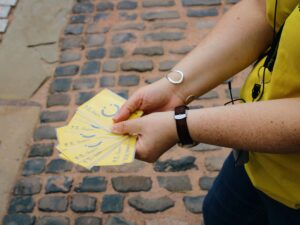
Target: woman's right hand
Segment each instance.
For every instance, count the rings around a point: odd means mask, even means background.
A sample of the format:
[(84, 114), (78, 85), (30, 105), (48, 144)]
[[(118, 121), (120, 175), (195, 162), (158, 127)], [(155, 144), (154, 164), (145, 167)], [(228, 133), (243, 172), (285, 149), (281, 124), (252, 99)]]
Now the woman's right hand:
[(154, 83), (143, 87), (137, 90), (128, 100), (121, 108), (118, 114), (113, 118), (114, 122), (120, 122), (128, 119), (131, 114), (138, 110), (143, 110), (144, 114), (148, 114), (154, 112), (159, 112), (163, 111), (172, 110), (177, 106), (185, 104), (183, 98), (177, 90), (176, 92), (176, 86), (170, 83), (164, 78)]

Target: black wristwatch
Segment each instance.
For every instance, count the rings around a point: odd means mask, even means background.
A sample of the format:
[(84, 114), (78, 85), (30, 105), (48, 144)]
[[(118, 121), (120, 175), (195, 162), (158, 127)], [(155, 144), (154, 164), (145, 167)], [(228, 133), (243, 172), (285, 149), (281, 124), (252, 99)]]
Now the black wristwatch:
[(175, 108), (175, 113), (174, 118), (176, 122), (176, 126), (177, 132), (179, 138), (179, 142), (178, 145), (181, 147), (189, 148), (199, 144), (192, 140), (192, 139), (189, 132), (187, 124), (187, 114), (186, 110), (190, 109), (187, 106), (183, 105)]

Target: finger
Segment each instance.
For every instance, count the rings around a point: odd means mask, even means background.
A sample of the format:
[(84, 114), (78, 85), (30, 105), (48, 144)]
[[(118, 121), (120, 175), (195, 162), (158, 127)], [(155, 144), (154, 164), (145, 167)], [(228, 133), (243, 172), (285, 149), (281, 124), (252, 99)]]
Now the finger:
[(123, 106), (121, 108), (118, 114), (113, 118), (114, 122), (120, 122), (128, 119), (132, 113), (133, 113), (138, 109), (140, 108), (141, 102), (141, 97), (140, 99), (139, 95), (133, 95), (129, 100), (125, 102)]
[(117, 123), (112, 126), (112, 133), (119, 134), (138, 134), (140, 130), (140, 119), (131, 119), (133, 120), (129, 120)]

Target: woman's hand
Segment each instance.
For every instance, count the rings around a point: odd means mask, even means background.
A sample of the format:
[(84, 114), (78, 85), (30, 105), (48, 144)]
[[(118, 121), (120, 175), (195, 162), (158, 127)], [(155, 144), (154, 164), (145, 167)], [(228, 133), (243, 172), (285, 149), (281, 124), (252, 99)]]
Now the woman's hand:
[(167, 112), (153, 113), (138, 119), (129, 120), (114, 124), (112, 128), (112, 132), (118, 134), (126, 134), (137, 135), (138, 139), (136, 145), (136, 158), (148, 162), (154, 162), (165, 152), (178, 142), (178, 139), (176, 129), (176, 124), (173, 116), (174, 112)]
[(180, 95), (180, 93), (176, 90), (176, 86), (170, 83), (164, 78), (150, 85), (141, 88), (134, 93), (129, 99), (121, 108), (119, 113), (113, 118), (114, 122), (120, 122), (128, 119), (131, 114), (138, 110), (143, 110), (144, 114), (148, 114), (154, 112), (158, 112), (170, 110), (174, 109), (177, 106), (184, 104), (184, 101)]

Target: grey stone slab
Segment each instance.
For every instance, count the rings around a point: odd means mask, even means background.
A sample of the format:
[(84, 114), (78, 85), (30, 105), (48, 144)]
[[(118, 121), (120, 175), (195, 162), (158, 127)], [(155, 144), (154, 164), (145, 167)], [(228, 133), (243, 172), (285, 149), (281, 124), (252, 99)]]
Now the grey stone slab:
[(24, 154), (27, 149), (28, 143), (31, 139), (34, 128), (38, 120), (40, 108), (38, 107), (30, 107), (0, 106), (0, 122), (1, 126), (0, 133), (0, 165), (6, 165), (1, 167), (0, 174), (0, 219), (6, 210), (7, 200), (13, 189), (14, 183), (20, 167), (21, 166), (20, 162), (23, 158)]
[(8, 20), (6, 19), (0, 19), (0, 33), (4, 33), (6, 30), (8, 24)]
[(159, 218), (153, 219), (155, 218), (151, 219), (145, 221), (145, 225), (190, 225), (185, 221), (180, 220), (173, 218), (162, 218), (164, 219)]
[(20, 1), (14, 13), (14, 18), (3, 38), (0, 48), (0, 97), (6, 99), (28, 99), (36, 90), (47, 77), (53, 75), (52, 63), (58, 61), (57, 49), (60, 33), (67, 20), (67, 14), (73, 2), (72, 0), (29, 0), (25, 1)]
[(17, 0), (0, 0), (0, 5), (6, 5), (15, 6), (17, 2)]
[(11, 7), (9, 6), (1, 6), (0, 4), (0, 18), (7, 18), (11, 9)]

